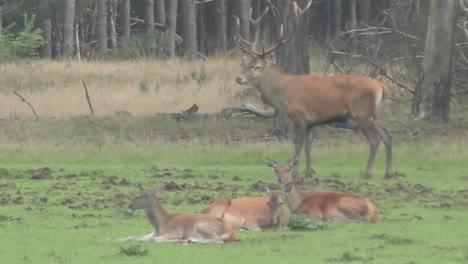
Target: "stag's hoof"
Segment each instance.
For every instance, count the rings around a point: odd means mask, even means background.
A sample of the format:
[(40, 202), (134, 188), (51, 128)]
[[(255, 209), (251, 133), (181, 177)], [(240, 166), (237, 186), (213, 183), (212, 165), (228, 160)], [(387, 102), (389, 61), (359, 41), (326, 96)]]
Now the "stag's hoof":
[(312, 168), (310, 168), (310, 170), (306, 172), (306, 176), (304, 177), (309, 178), (314, 178), (315, 174), (316, 176), (316, 171)]
[(393, 178), (393, 173), (386, 173), (386, 174), (384, 178), (385, 179), (389, 179)]
[(363, 175), (363, 179), (366, 180), (371, 178), (371, 174), (367, 173), (364, 173)]

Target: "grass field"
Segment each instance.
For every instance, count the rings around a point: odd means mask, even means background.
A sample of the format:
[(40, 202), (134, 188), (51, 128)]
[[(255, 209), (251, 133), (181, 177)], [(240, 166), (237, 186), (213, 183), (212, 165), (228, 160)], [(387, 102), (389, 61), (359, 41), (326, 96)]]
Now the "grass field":
[[(219, 196), (239, 197), (249, 195), (263, 195), (254, 184), (261, 181), (277, 187), (274, 172), (265, 165), (264, 158), (269, 157), (281, 163), (292, 157), (293, 147), (290, 141), (265, 140), (264, 134), (270, 126), (270, 122), (238, 117), (229, 121), (213, 120), (194, 122), (180, 122), (150, 115), (162, 109), (133, 110), (132, 93), (125, 93), (127, 97), (119, 109), (131, 112), (135, 116), (113, 116), (115, 99), (110, 98), (107, 105), (101, 104), (101, 114), (96, 118), (77, 116), (87, 113), (74, 110), (74, 98), (68, 112), (61, 112), (51, 104), (43, 104), (39, 113), (44, 117), (38, 119), (26, 118), (30, 113), (5, 108), (0, 126), (0, 263), (296, 263), (468, 263), (468, 230), (465, 226), (468, 220), (468, 149), (468, 128), (461, 112), (455, 113), (453, 122), (443, 125), (432, 125), (421, 122), (407, 122), (392, 113), (398, 106), (390, 106), (385, 119), (395, 138), (394, 159), (395, 178), (384, 181), (384, 150), (380, 149), (372, 179), (363, 182), (361, 175), (367, 162), (368, 145), (358, 133), (322, 127), (313, 149), (313, 166), (321, 183), (317, 186), (308, 178), (300, 185), (307, 190), (347, 191), (369, 197), (382, 212), (382, 220), (376, 224), (327, 223), (317, 230), (293, 231), (236, 232), (241, 242), (221, 245), (128, 243), (112, 242), (115, 238), (149, 233), (152, 229), (142, 211), (132, 212), (126, 208), (137, 193), (136, 183), (140, 182), (148, 188), (173, 181), (180, 189), (164, 191), (160, 196), (162, 204), (170, 211), (197, 212)], [(57, 102), (63, 94), (53, 92), (68, 81), (60, 79), (52, 87), (31, 91), (38, 98), (46, 93)], [(15, 86), (3, 86), (3, 99), (14, 101), (9, 93)], [(71, 75), (73, 88), (82, 92), (79, 76)], [(53, 71), (57, 64), (39, 66), (46, 72)], [(180, 90), (182, 96), (189, 96), (193, 89), (185, 87)], [(138, 90), (139, 77), (135, 79), (137, 84), (125, 91)], [(223, 102), (208, 109), (216, 111), (227, 102)], [(180, 104), (169, 111), (179, 111), (185, 108)], [(0, 76), (12, 66), (3, 66)], [(108, 69), (102, 68), (96, 75), (104, 74)], [(27, 106), (17, 102), (17, 108)], [(218, 94), (208, 100), (226, 95)], [(301, 161), (301, 172), (306, 167)]]

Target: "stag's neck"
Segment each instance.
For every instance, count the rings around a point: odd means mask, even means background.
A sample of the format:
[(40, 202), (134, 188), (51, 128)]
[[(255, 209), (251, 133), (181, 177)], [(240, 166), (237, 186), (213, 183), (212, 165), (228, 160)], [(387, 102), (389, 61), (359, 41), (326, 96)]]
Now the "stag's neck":
[(171, 217), (171, 213), (170, 215), (161, 205), (157, 197), (153, 194), (149, 197), (148, 206), (146, 209), (145, 207), (145, 212), (148, 219), (155, 229), (156, 229), (157, 233), (160, 233), (162, 229), (166, 226), (169, 221)]
[(287, 80), (290, 75), (288, 74), (276, 65), (271, 65), (267, 70), (266, 68), (265, 76), (260, 83), (258, 87), (262, 98), (265, 103), (273, 107), (278, 110), (284, 110), (285, 106), (285, 96), (287, 91), (288, 85), (288, 80)]
[(285, 199), (291, 212), (296, 213), (299, 206), (303, 199), (304, 195), (294, 183), (293, 182), (291, 190), (289, 192), (285, 192)]

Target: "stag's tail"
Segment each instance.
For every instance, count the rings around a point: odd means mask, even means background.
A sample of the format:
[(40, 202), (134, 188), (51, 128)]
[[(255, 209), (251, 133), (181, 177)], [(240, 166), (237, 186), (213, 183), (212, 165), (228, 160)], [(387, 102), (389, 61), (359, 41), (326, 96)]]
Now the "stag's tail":
[(380, 83), (380, 87), (381, 85), (383, 95), (382, 100), (386, 98), (389, 98), (390, 94), (388, 89), (387, 86), (382, 83)]

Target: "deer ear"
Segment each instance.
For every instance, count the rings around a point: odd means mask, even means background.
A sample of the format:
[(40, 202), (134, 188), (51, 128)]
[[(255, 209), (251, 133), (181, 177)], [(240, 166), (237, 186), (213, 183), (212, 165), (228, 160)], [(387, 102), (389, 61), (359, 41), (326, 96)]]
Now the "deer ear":
[(264, 192), (268, 193), (266, 194), (270, 193), (270, 190), (267, 184), (263, 184), (262, 182), (261, 186)]
[(289, 167), (292, 168), (296, 166), (297, 165), (299, 161), (296, 159), (294, 158), (290, 160), (288, 164)]
[(145, 189), (143, 187), (141, 182), (137, 183), (137, 185), (138, 189), (142, 192), (145, 192)]
[(267, 157), (266, 160), (266, 164), (270, 167), (275, 168), (277, 167), (277, 163), (273, 160)]

